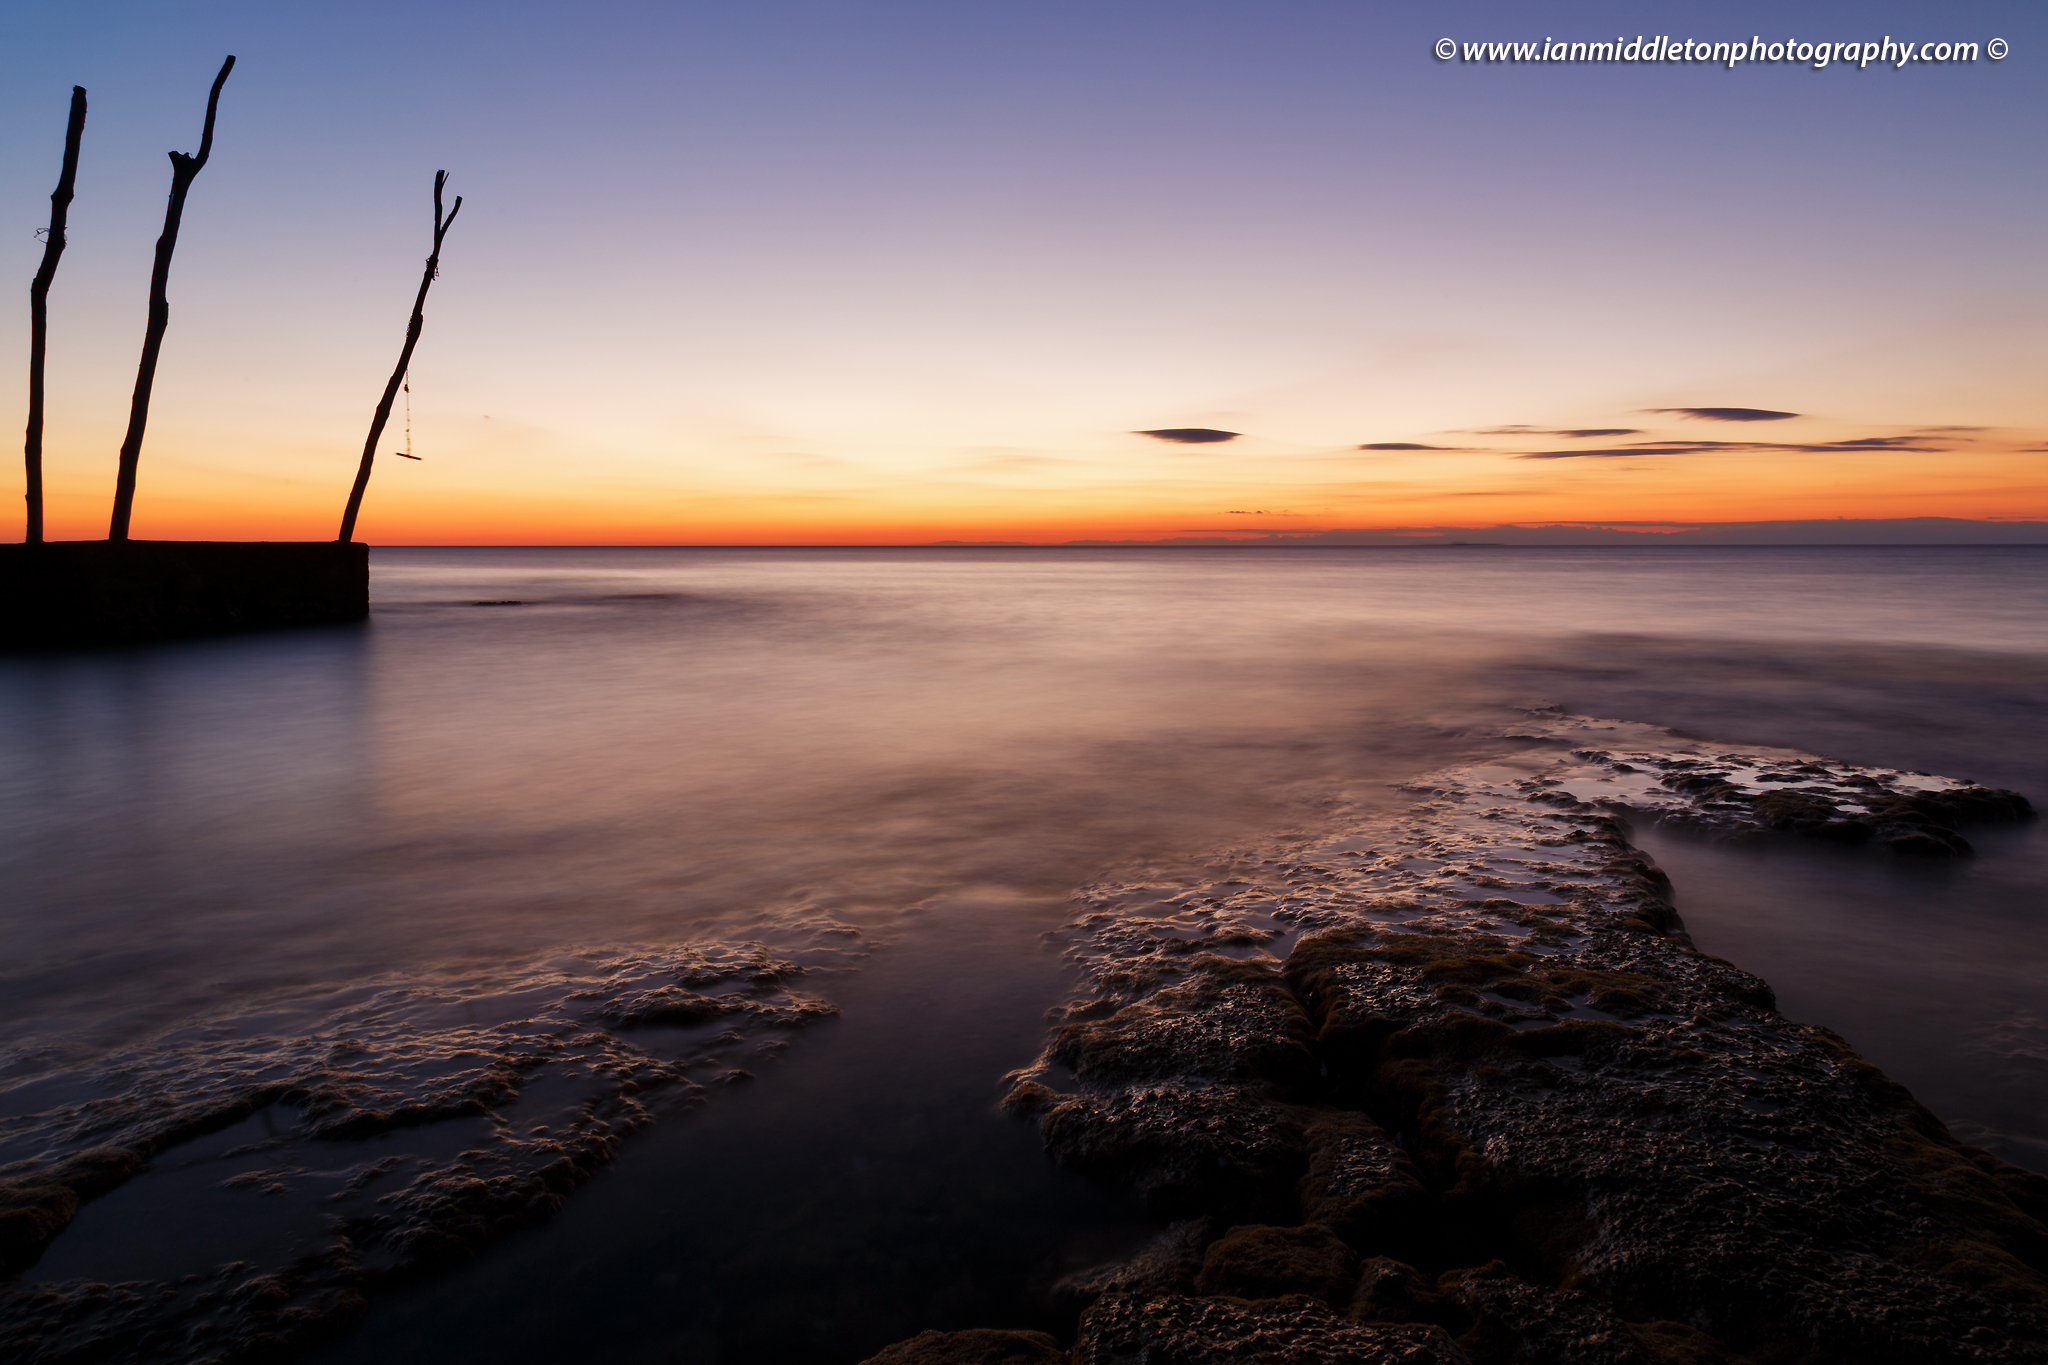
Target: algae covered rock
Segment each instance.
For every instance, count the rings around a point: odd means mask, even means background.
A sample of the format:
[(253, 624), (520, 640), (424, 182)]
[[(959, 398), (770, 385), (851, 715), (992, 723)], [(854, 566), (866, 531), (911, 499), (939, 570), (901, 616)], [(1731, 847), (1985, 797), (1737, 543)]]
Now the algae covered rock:
[[(378, 1286), (442, 1269), (554, 1213), (572, 1192), (613, 1159), (629, 1135), (706, 1101), (711, 1086), (734, 1075), (715, 1055), (737, 1043), (780, 1039), (834, 1011), (829, 1003), (794, 989), (804, 970), (754, 944), (691, 943), (575, 950), (478, 966), (425, 983), (409, 979), (289, 988), (243, 1017), (228, 1013), (172, 1043), (146, 1041), (97, 1060), (86, 1098), (8, 1116), (0, 1132), (0, 1274), (0, 1359), (49, 1365), (163, 1365), (281, 1358), (358, 1317)], [(292, 1232), (294, 1252), (221, 1262), (194, 1250), (188, 1272), (117, 1284), (38, 1280), (38, 1261), (86, 1201), (126, 1184), (138, 1196), (180, 1170), (212, 1168), (214, 1196), (257, 1228)]]
[(1070, 1357), (1045, 1333), (986, 1329), (972, 1329), (955, 1332), (926, 1331), (913, 1338), (893, 1344), (865, 1361), (861, 1365), (1069, 1365)]
[(1297, 1187), (1302, 1216), (1306, 1222), (1328, 1226), (1358, 1246), (1398, 1245), (1413, 1240), (1419, 1219), (1426, 1218), (1431, 1199), (1412, 1160), (1369, 1116), (1352, 1110), (1317, 1114), (1304, 1128), (1309, 1168)]
[(1104, 1019), (1071, 1024), (1060, 1031), (1049, 1052), (1053, 1059), (1069, 1068), (1082, 1084), (1094, 1086), (1171, 1078), (1233, 1083), (1299, 1084), (1314, 1074), (1316, 1064), (1306, 1045), (1307, 1024), (1293, 995), (1270, 965), (1206, 955), (1187, 964), (1188, 978)]
[(1074, 1356), (1076, 1365), (1220, 1365), (1259, 1361), (1259, 1365), (1468, 1365), (1465, 1357), (1440, 1327), (1420, 1325), (1380, 1326), (1348, 1322), (1319, 1300), (1301, 1296), (1250, 1301), (1228, 1298), (1111, 1295), (1083, 1314)]
[(1385, 1256), (1374, 1256), (1363, 1260), (1354, 1291), (1349, 1316), (1355, 1321), (1367, 1323), (1411, 1323), (1436, 1322), (1444, 1318), (1443, 1297), (1414, 1267)]
[(1040, 1097), (1039, 1124), (1049, 1149), (1068, 1169), (1124, 1180), (1143, 1193), (1151, 1210), (1171, 1218), (1221, 1210), (1240, 1215), (1284, 1205), (1307, 1160), (1299, 1115), (1273, 1105), (1263, 1089), (1239, 1086), (1158, 1084), (1123, 1088), (1109, 1095), (1081, 1094)]
[[(1470, 1323), (1457, 1339), (1462, 1349), (1474, 1360), (1518, 1362), (1522, 1365), (1657, 1365), (1657, 1360), (1630, 1326), (1587, 1294), (1525, 1283), (1498, 1263), (1445, 1275), (1439, 1300), (1446, 1316)], [(1714, 1343), (1705, 1342), (1707, 1360), (1727, 1360)]]
[[(1433, 1189), (1452, 1255), (1505, 1251), (1641, 1317), (1689, 1322), (1738, 1349), (1793, 1349), (1792, 1359), (1922, 1361), (2044, 1358), (2036, 1334), (2048, 1315), (2048, 1249), (2028, 1175), (1955, 1142), (1935, 1118), (1824, 1030), (1799, 1027), (1730, 989), (1730, 970), (1665, 938), (1594, 934), (1567, 969), (1494, 957), (1482, 937), (1353, 932), (1304, 941), (1291, 964), (1325, 1029), (1355, 1061), (1355, 1083), (1399, 1133)], [(1548, 1022), (1513, 1011), (1495, 1019), (1426, 990), (1435, 978), (1513, 972), (1523, 976), (1654, 979), (1657, 1009), (1629, 1019)], [(1537, 1292), (1496, 1276), (1465, 1281), (1457, 1297), (1501, 1324), (1492, 1347), (1460, 1339), (1474, 1358), (1525, 1359), (1523, 1341), (1556, 1309), (1527, 1306)], [(1636, 1359), (1642, 1349), (1617, 1321), (1556, 1357)], [(1406, 1021), (1389, 1031), (1391, 1001)]]
[(1294, 1227), (1239, 1225), (1208, 1247), (1197, 1283), (1201, 1293), (1255, 1299), (1306, 1293), (1341, 1309), (1350, 1299), (1357, 1276), (1358, 1258), (1352, 1248), (1326, 1227), (1312, 1224)]
[(1497, 1261), (1475, 1269), (1447, 1272), (1437, 1284), (1430, 1284), (1411, 1266), (1376, 1257), (1363, 1266), (1350, 1317), (1363, 1323), (1433, 1323), (1450, 1331), (1467, 1359), (1477, 1362), (1515, 1362), (1519, 1365), (1753, 1365), (1750, 1359), (1686, 1325), (1667, 1321), (1626, 1322), (1587, 1294), (1525, 1282)]
[(1216, 1235), (1215, 1219), (1205, 1217), (1173, 1223), (1136, 1254), (1120, 1261), (1076, 1271), (1053, 1284), (1054, 1299), (1083, 1308), (1108, 1292), (1147, 1295), (1193, 1293), (1202, 1270), (1205, 1251)]
[(1432, 775), (1405, 816), (1365, 816), (1319, 843), (1296, 841), (1206, 889), (1107, 887), (1065, 933), (1097, 995), (1074, 1003), (1039, 1064), (1015, 1076), (1012, 1110), (1036, 1118), (1049, 1155), (1070, 1169), (1137, 1187), (1161, 1210), (1219, 1220), (1191, 1294), (1137, 1281), (1101, 1296), (1083, 1318), (1079, 1361), (1379, 1359), (1405, 1325), (1400, 1348), (1478, 1365), (1680, 1365), (2048, 1362), (2048, 1180), (1957, 1142), (1938, 1119), (1829, 1032), (1785, 1019), (1766, 983), (1692, 946), (1659, 874), (1602, 806), (1625, 806), (1731, 833), (1859, 827), (1875, 843), (1947, 839), (1948, 821), (2025, 818), (2025, 799), (1922, 774), (1866, 770), (1777, 751), (1619, 750), (1611, 744)]

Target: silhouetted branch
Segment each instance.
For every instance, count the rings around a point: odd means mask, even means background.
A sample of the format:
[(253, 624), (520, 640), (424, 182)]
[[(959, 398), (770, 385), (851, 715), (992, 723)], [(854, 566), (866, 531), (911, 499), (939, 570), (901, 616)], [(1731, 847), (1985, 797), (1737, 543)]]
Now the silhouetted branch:
[(209, 159), (220, 92), (236, 61), (230, 54), (217, 75), (210, 92), (201, 145), (195, 157), (171, 150), (173, 177), (164, 230), (157, 243), (147, 326), (128, 427), (120, 452), (114, 504), (108, 539), (127, 540), (137, 471), (157, 361), (169, 316), (166, 289), (170, 264), (176, 243), (184, 204), (190, 185)]
[(87, 95), (84, 87), (73, 87), (60, 180), (51, 196), (52, 209), (43, 258), (30, 288), (31, 336), (29, 367), (29, 397), (25, 449), (26, 481), (26, 542), (38, 544), (43, 540), (44, 499), (43, 494), (42, 444), (46, 354), (47, 296), (66, 243), (67, 210), (73, 196), (76, 171), (87, 108)]
[(463, 202), (459, 195), (444, 219), (441, 202), (448, 172), (441, 170), (436, 173), (433, 191), (435, 225), (432, 252), (428, 258), (410, 318), (400, 357), (375, 411), (357, 474), (342, 519), (338, 541), (350, 542), (373, 465), (376, 446), (387, 421), (423, 326), (423, 305), (432, 282), (438, 275), (441, 245)]

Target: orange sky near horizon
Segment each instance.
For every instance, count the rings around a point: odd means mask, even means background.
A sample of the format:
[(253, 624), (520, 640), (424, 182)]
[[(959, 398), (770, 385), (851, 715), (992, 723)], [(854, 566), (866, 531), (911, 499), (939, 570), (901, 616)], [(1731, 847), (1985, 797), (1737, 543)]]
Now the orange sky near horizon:
[[(210, 74), (235, 50), (213, 154), (186, 207), (131, 531), (137, 538), (329, 539), (418, 284), (433, 169), (446, 165), (466, 205), (446, 244), (412, 371), (411, 462), (402, 408), (386, 433), (357, 536), (374, 544), (874, 544), (1151, 539), (1413, 526), (1933, 517), (2048, 520), (2048, 276), (2039, 244), (2048, 12), (2009, 7), (2011, 59), (1903, 70), (1472, 66), (1431, 57), (1440, 22), (1519, 33), (1526, 7), (1486, 2), (1424, 12), (1313, 1), (1290, 7), (1049, 4), (1012, 11), (907, 0), (564, 11), (516, 4), (487, 28), (378, 1), (327, 12), (212, 1), (95, 25), (60, 9), (10, 18), (0, 65), (0, 282), (35, 273), (72, 82), (92, 91), (69, 243), (50, 298), (47, 537), (104, 537), (173, 146), (192, 148)], [(1614, 6), (1571, 0), (1543, 22), (1604, 32)], [(0, 326), (0, 377), (26, 374), (27, 326)], [(0, 538), (23, 534), (20, 462), (10, 460)], [(22, 431), (25, 386), (0, 382), (0, 431)], [(1214, 427), (1235, 440), (1177, 445), (1133, 431)], [(1730, 33), (1777, 15), (1768, 4), (1713, 11)], [(1741, 407), (1790, 416), (1724, 421), (1685, 412)], [(422, 25), (418, 45), (391, 44), (396, 24)]]
[[(380, 457), (359, 535), (380, 544), (914, 544), (940, 540), (1057, 542), (1425, 526), (1482, 527), (1506, 523), (1602, 522), (1673, 523), (1924, 516), (2048, 520), (2048, 472), (2041, 437), (2015, 431), (1950, 432), (1936, 438), (1858, 428), (1837, 440), (1909, 440), (1915, 450), (1707, 451), (1530, 459), (1526, 451), (1626, 448), (1616, 439), (1441, 434), (1412, 444), (1469, 442), (1481, 449), (1404, 451), (1306, 448), (1247, 435), (1228, 442), (1184, 446), (1129, 433), (1059, 456), (1020, 451), (966, 451), (951, 459), (875, 461), (793, 455), (736, 460), (678, 455), (588, 479), (550, 476), (548, 457), (496, 444), (486, 429), (465, 445), (436, 448), (422, 462)], [(333, 536), (352, 460), (321, 452), (329, 479), (250, 472), (263, 456), (228, 463), (211, 447), (187, 455), (165, 440), (146, 448), (134, 533), (140, 539), (321, 539)], [(1824, 443), (1847, 426), (1804, 419), (1735, 424), (1636, 416), (1653, 424), (1626, 438), (1659, 452), (1684, 442)], [(104, 537), (110, 480), (75, 455), (57, 460), (48, 495), (50, 539)], [(289, 462), (301, 470), (315, 462), (310, 449)]]

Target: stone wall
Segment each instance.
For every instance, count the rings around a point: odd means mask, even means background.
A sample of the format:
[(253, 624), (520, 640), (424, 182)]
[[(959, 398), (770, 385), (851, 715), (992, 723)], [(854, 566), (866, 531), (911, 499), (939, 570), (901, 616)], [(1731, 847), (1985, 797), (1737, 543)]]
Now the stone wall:
[(367, 546), (361, 543), (154, 541), (0, 544), (0, 650), (119, 644), (361, 620), (368, 616)]

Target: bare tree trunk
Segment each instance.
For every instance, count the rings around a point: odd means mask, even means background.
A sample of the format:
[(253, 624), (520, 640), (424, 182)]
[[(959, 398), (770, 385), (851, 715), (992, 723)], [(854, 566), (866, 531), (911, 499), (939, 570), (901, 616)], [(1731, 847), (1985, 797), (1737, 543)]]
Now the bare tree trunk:
[(425, 269), (410, 318), (400, 357), (375, 411), (358, 470), (345, 510), (337, 539), (341, 542), (351, 542), (362, 501), (372, 470), (376, 446), (388, 419), (423, 326), (423, 305), (432, 282), (437, 277), (442, 241), (462, 205), (462, 196), (457, 196), (453, 206), (443, 218), (441, 202), (448, 172), (441, 170), (436, 173), (433, 191), (435, 225), (432, 252), (425, 262)]
[(147, 327), (127, 431), (120, 452), (109, 540), (127, 541), (139, 460), (156, 366), (169, 315), (166, 291), (169, 270), (188, 189), (209, 158), (219, 95), (236, 59), (228, 55), (211, 87), (201, 146), (195, 157), (171, 150), (173, 178), (165, 225), (156, 247)]
[(29, 367), (29, 398), (25, 448), (26, 504), (25, 542), (42, 543), (44, 512), (42, 450), (46, 353), (47, 296), (66, 243), (68, 208), (73, 196), (76, 171), (87, 108), (87, 95), (84, 87), (73, 87), (60, 180), (52, 195), (51, 217), (45, 240), (45, 253), (30, 288), (31, 333)]

